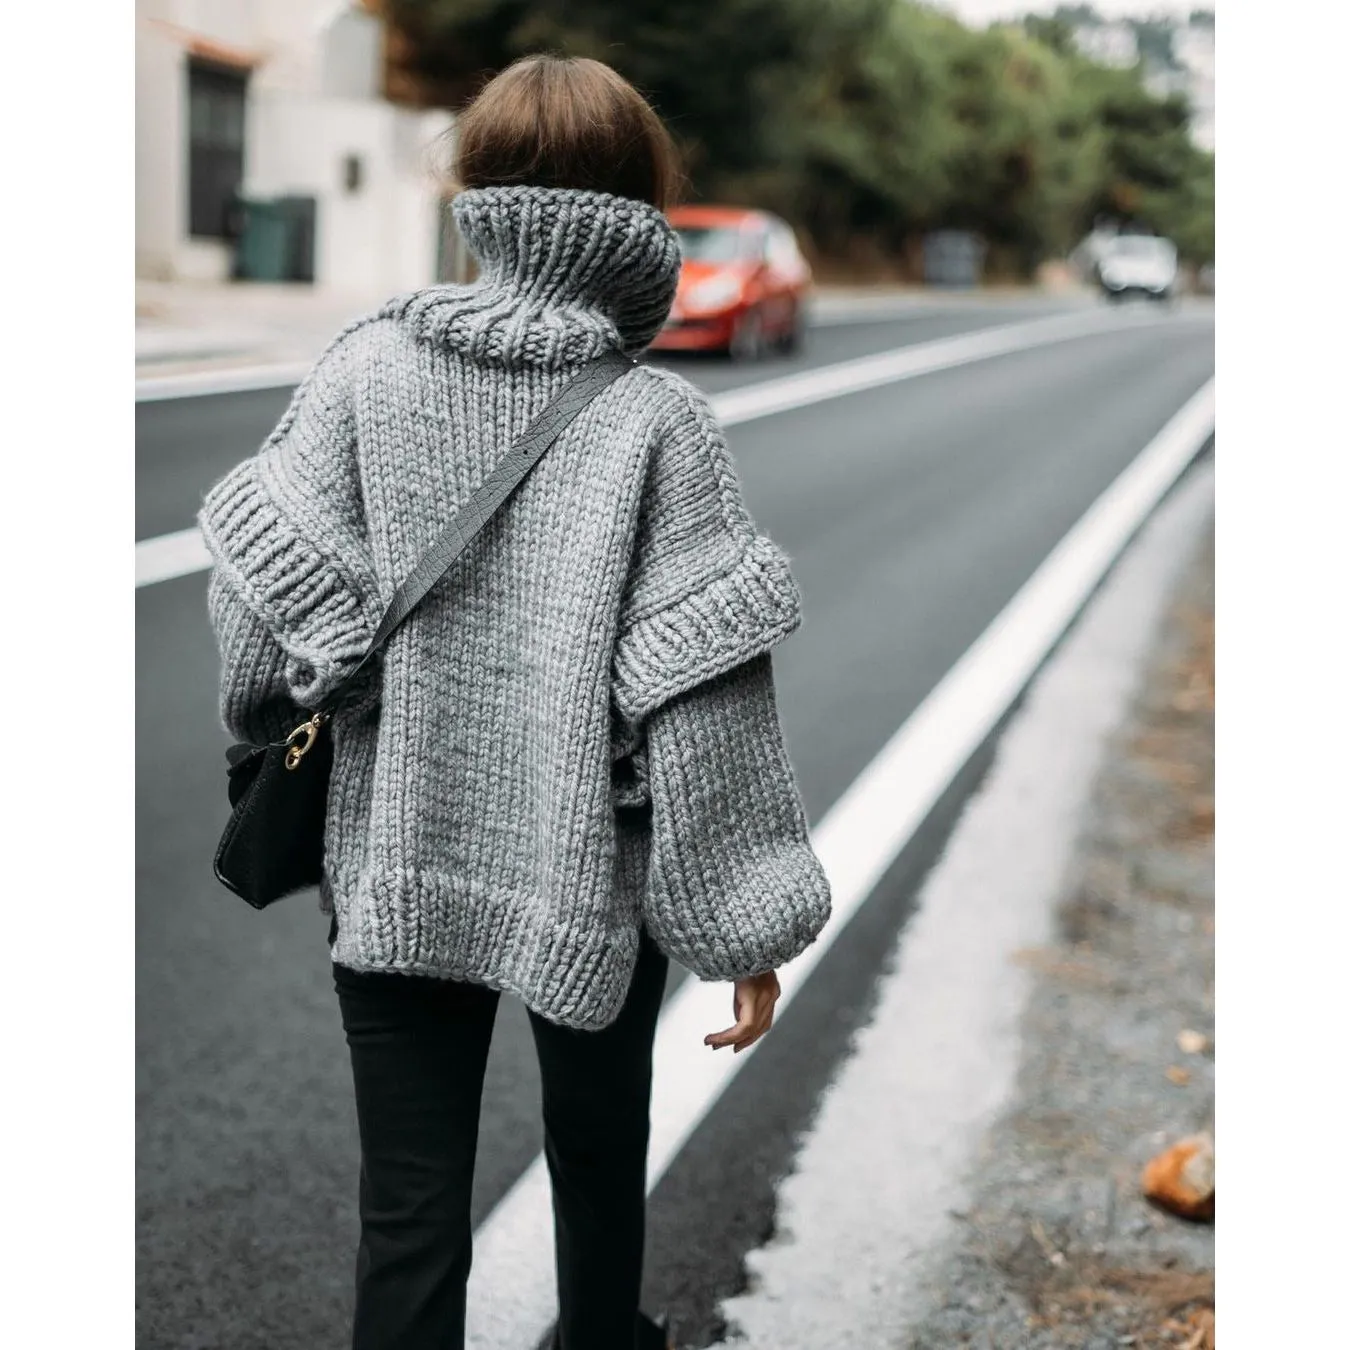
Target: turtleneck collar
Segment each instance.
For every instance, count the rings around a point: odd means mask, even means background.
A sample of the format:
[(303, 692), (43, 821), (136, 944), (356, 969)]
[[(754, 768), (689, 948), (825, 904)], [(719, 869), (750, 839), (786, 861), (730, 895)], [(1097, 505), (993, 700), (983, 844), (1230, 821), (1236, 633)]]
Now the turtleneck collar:
[(634, 199), (586, 190), (512, 186), (465, 190), (452, 205), (459, 229), (480, 267), (480, 279), (470, 285), (436, 286), (394, 303), (422, 337), (448, 345), (474, 359), (506, 364), (573, 365), (614, 347), (633, 355), (647, 346), (660, 329), (674, 297), (680, 266), (678, 239), (662, 212)]

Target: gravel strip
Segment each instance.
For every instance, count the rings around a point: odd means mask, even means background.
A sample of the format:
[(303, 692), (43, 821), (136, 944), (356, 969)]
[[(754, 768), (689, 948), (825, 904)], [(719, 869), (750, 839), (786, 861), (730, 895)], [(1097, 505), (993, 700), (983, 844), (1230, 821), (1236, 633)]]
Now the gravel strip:
[(1139, 1192), (1139, 1172), (1152, 1155), (1181, 1137), (1212, 1126), (1214, 1106), (1213, 896), (1213, 541), (1212, 528), (1178, 588), (1131, 715), (1115, 735), (1097, 780), (1051, 945), (1018, 953), (1036, 980), (1023, 1023), (1024, 1049), (1014, 1102), (982, 1145), (955, 1246), (935, 1256), (928, 1283), (933, 1307), (903, 1342), (909, 1350), (1148, 1346), (1213, 1350), (1213, 1227), (1188, 1223), (1149, 1207)]

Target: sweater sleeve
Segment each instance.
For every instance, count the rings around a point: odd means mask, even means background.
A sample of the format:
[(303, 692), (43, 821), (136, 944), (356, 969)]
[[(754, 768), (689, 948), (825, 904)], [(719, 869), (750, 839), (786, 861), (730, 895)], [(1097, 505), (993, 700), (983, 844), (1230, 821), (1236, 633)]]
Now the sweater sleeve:
[(259, 619), (229, 584), (224, 570), (216, 568), (211, 571), (207, 592), (208, 612), (220, 656), (219, 711), (222, 725), (236, 740), (259, 744), (283, 739), (304, 717), (291, 697), (285, 671), (286, 655)]
[[(281, 690), (299, 707), (316, 707), (359, 660), (376, 628), (382, 609), (366, 530), (357, 459), (352, 392), (347, 375), (348, 333), (336, 339), (296, 390), (285, 415), (256, 455), (237, 466), (209, 490), (197, 519), (215, 569), (213, 624), (219, 618), (234, 636), (217, 631), (218, 642), (237, 691), (250, 690), (259, 697)], [(237, 725), (242, 725), (243, 705), (231, 703)]]
[(652, 808), (650, 857), (642, 918), (660, 948), (703, 980), (735, 980), (777, 968), (799, 955), (819, 935), (831, 912), (830, 886), (810, 841), (806, 816), (778, 717), (770, 657), (766, 652), (668, 701), (652, 716), (646, 728), (646, 755)]
[(613, 653), (612, 689), (615, 706), (623, 717), (638, 725), (664, 702), (764, 652), (790, 634), (801, 622), (799, 593), (783, 551), (757, 528), (743, 502), (741, 488), (724, 435), (704, 394), (679, 377), (661, 373), (669, 397), (669, 411), (657, 426), (646, 468), (637, 532), (624, 591)]
[[(287, 674), (287, 654), (238, 592), (231, 587), (226, 571), (218, 568), (212, 570), (208, 584), (208, 613), (220, 656), (219, 713), (222, 726), (234, 739), (256, 745), (283, 740), (307, 715), (295, 701)], [(343, 701), (346, 714), (355, 716), (368, 710), (380, 697), (377, 668)]]

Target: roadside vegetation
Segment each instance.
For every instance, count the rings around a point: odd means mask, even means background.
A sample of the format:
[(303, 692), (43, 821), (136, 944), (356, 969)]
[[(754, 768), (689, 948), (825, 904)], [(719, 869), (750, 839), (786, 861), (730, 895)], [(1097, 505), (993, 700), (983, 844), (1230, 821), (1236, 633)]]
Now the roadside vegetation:
[(1204, 264), (1214, 259), (1214, 158), (1190, 142), (1186, 99), (1154, 96), (1145, 85), (1143, 64), (1122, 70), (1095, 64), (1075, 50), (1070, 12), (974, 31), (943, 12), (906, 0), (679, 0), (376, 0), (391, 27), (389, 94), (409, 102), (461, 107), (488, 76), (522, 54), (544, 50), (597, 57), (616, 67), (650, 96), (685, 150), (692, 198), (762, 205), (794, 223), (817, 263), (847, 265), (860, 275), (916, 276), (924, 235), (941, 228), (975, 231), (988, 246), (986, 276), (1025, 277), (1047, 260), (1062, 257), (1102, 219), (1170, 235), (1187, 263)]

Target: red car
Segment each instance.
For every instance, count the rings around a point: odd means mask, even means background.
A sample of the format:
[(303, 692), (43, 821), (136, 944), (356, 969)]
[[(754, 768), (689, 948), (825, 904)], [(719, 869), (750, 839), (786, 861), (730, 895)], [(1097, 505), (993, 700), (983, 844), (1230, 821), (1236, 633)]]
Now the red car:
[(771, 348), (789, 352), (799, 345), (804, 328), (811, 273), (790, 227), (778, 217), (763, 211), (732, 207), (684, 206), (672, 209), (668, 216), (680, 239), (684, 259), (676, 298), (668, 321), (651, 346), (656, 350), (721, 350), (738, 359), (755, 359)]

